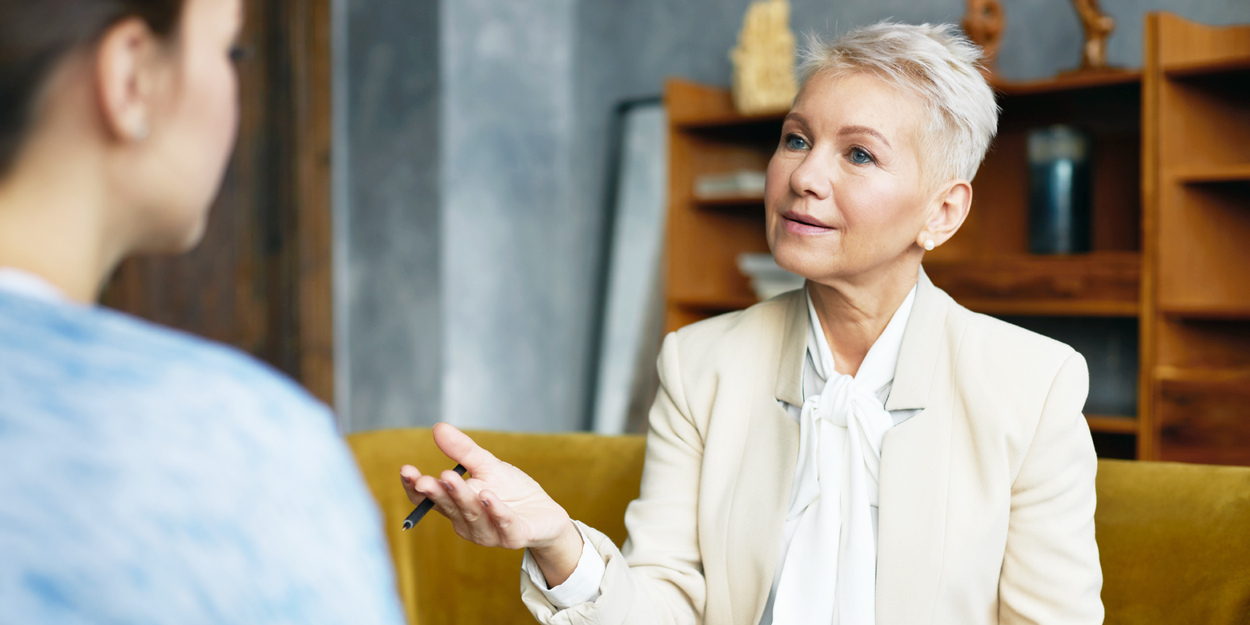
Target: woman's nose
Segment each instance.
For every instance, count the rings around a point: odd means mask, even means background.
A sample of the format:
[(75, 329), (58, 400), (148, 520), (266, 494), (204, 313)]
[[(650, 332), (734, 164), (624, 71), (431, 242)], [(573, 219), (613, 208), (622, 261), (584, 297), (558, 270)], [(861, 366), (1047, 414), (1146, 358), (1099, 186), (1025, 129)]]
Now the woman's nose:
[(800, 196), (805, 196), (820, 200), (826, 199), (830, 195), (831, 189), (830, 173), (827, 167), (823, 166), (822, 160), (814, 153), (808, 153), (791, 174), (790, 179), (790, 184), (794, 192)]

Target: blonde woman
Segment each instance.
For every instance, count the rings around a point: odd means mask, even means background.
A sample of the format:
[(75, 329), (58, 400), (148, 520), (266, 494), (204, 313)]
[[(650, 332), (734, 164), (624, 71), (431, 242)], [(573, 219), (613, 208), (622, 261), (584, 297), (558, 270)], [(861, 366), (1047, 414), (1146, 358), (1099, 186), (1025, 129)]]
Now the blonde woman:
[(526, 548), (523, 599), (541, 623), (718, 624), (1093, 624), (1102, 622), (1101, 577), (1094, 527), (1096, 457), (1082, 411), (1088, 387), (1086, 362), (1070, 347), (961, 307), (929, 281), (921, 269), (923, 254), (953, 237), (970, 210), (973, 177), (997, 129), (995, 96), (977, 69), (979, 51), (951, 27), (880, 23), (812, 48), (801, 70), (802, 88), (785, 122), (766, 176), (766, 234), (778, 265), (807, 278), (806, 288), (683, 329), (666, 338), (658, 364), (662, 387), (651, 413), (641, 494), (626, 512), (630, 539), (620, 551), (599, 532), (575, 522), (528, 477), (496, 459), (449, 425), (434, 432), (441, 449), (472, 472), (470, 481), (446, 471), (437, 479), (405, 466), (400, 473), (414, 503), (429, 495), (462, 536), (481, 545)]

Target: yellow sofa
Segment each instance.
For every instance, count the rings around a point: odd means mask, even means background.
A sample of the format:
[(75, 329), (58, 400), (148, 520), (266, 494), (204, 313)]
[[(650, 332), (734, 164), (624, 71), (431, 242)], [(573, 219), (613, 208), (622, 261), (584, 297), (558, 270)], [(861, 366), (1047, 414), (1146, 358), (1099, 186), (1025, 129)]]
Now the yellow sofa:
[[(1097, 532), (1105, 580), (1103, 593), (1108, 625), (1250, 625), (1250, 468), (1114, 461), (1099, 462)], [(412, 509), (398, 481), (398, 466), (409, 462), (428, 472), (452, 467), (434, 445), (428, 428), (357, 433), (347, 438), (383, 513), (397, 572), (399, 590), (411, 625), (489, 625), (534, 623), (519, 599), (520, 552), (480, 548), (456, 537), (448, 521), (435, 513), (409, 532), (400, 532), (401, 522)], [(624, 508), (638, 493), (644, 450), (643, 437), (605, 437), (586, 434), (530, 434), (470, 432), (477, 442), (531, 475), (576, 518), (596, 527), (621, 544), (626, 536), (623, 520)]]

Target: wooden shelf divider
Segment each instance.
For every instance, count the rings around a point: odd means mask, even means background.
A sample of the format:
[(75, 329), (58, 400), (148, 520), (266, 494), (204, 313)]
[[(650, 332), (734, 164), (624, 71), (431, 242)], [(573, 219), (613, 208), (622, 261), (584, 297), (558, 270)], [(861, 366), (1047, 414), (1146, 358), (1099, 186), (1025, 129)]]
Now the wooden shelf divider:
[(1112, 86), (1140, 84), (1143, 72), (1134, 70), (1110, 71), (1102, 73), (1079, 74), (1047, 79), (1020, 81), (997, 79), (992, 80), (991, 84), (999, 93), (1010, 96), (1021, 96), (1058, 93)]
[(1086, 415), (1087, 421), (1092, 432), (1111, 434), (1117, 434), (1136, 435), (1138, 428), (1138, 421), (1136, 417), (1122, 416), (1090, 415)]
[(1163, 65), (1163, 74), (1170, 79), (1181, 79), (1201, 77), (1214, 77), (1223, 74), (1237, 74), (1243, 72), (1250, 72), (1250, 46), (1246, 46), (1245, 51), (1241, 53), (1233, 52), (1223, 56), (1193, 60), (1173, 62)]
[(1181, 184), (1190, 185), (1212, 183), (1243, 182), (1250, 182), (1250, 162), (1202, 167), (1190, 167), (1173, 168), (1164, 173), (1165, 177), (1170, 178)]
[(1158, 313), (1165, 316), (1199, 320), (1243, 320), (1250, 321), (1250, 306), (1241, 305), (1197, 304), (1183, 304), (1159, 303), (1156, 309)]
[(693, 204), (700, 207), (720, 209), (721, 208), (759, 208), (761, 217), (763, 215), (764, 199), (762, 196), (755, 196), (744, 195), (740, 196), (729, 196), (710, 198), (694, 198)]
[(1231, 383), (1250, 383), (1250, 368), (1206, 368), (1180, 367), (1168, 365), (1160, 365), (1155, 368), (1155, 378), (1163, 382), (1224, 384)]
[(1088, 254), (1065, 256), (1043, 256), (1022, 254), (998, 257), (925, 260), (924, 267), (934, 283), (971, 310), (996, 315), (1041, 315), (1134, 317), (1138, 314), (1141, 255), (1134, 252), (1100, 252)]

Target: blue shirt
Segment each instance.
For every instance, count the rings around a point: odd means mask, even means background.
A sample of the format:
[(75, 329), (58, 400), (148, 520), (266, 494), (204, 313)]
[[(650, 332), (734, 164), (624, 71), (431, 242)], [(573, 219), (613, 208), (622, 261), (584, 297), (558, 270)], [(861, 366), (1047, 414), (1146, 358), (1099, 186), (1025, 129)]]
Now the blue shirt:
[(379, 514), (327, 409), (286, 378), (239, 352), (109, 311), (0, 291), (0, 623), (75, 625), (82, 624), (399, 624), (403, 619)]

